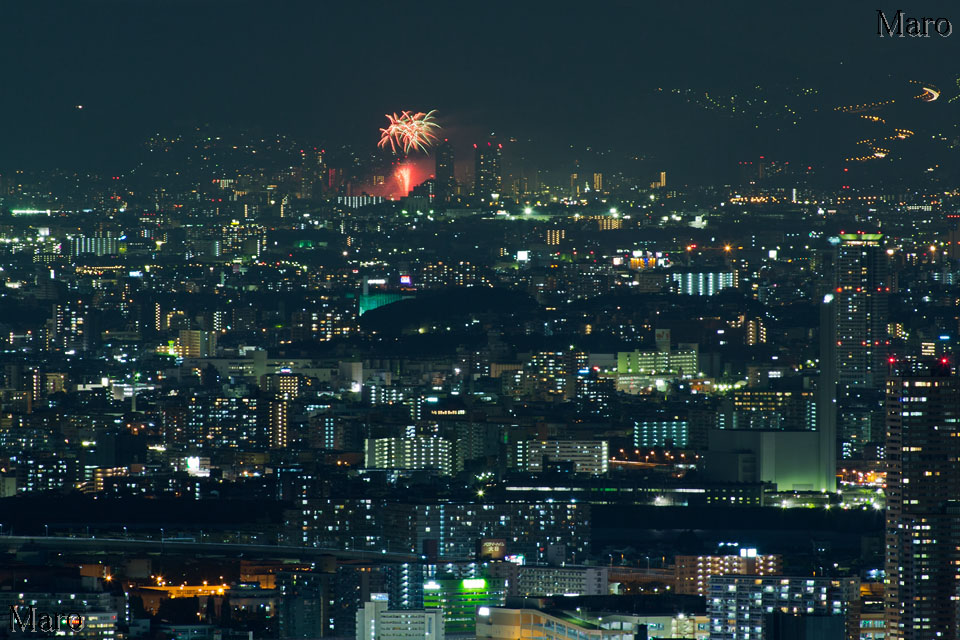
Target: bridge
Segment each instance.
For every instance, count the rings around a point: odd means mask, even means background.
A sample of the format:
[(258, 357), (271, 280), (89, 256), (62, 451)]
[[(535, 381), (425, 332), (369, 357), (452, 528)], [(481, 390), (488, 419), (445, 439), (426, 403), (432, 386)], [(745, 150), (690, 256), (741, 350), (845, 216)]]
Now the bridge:
[(329, 549), (300, 546), (211, 542), (179, 539), (149, 539), (102, 537), (28, 536), (4, 535), (0, 537), (0, 550), (20, 551), (37, 550), (73, 551), (95, 553), (135, 553), (188, 555), (192, 556), (239, 557), (251, 559), (270, 559), (309, 562), (325, 557), (334, 557), (339, 560), (390, 562), (414, 562), (422, 560), (422, 556), (404, 552)]

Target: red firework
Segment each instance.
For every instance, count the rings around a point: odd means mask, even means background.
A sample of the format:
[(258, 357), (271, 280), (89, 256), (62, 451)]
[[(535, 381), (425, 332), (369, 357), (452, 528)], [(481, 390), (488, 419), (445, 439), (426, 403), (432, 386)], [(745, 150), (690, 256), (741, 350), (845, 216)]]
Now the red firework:
[(388, 127), (380, 129), (381, 135), (379, 145), (382, 149), (389, 146), (395, 154), (399, 150), (406, 154), (416, 150), (426, 153), (429, 147), (437, 141), (436, 131), (440, 128), (435, 122), (433, 116), (435, 110), (428, 112), (416, 112), (404, 111), (399, 114), (384, 114), (388, 121)]
[(402, 194), (404, 196), (408, 195), (411, 189), (412, 174), (411, 167), (408, 165), (402, 164), (397, 166), (394, 172), (394, 176), (398, 183)]

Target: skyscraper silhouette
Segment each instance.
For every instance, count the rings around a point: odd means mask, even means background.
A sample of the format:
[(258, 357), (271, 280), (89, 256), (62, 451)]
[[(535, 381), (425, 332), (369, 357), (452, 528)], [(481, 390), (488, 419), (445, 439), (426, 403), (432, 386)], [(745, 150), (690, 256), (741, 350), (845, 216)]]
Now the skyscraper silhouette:
[(456, 190), (455, 167), (455, 159), (453, 147), (449, 140), (445, 139), (436, 147), (435, 156), (435, 177), (436, 187), (435, 191), (437, 200), (441, 202), (448, 202)]

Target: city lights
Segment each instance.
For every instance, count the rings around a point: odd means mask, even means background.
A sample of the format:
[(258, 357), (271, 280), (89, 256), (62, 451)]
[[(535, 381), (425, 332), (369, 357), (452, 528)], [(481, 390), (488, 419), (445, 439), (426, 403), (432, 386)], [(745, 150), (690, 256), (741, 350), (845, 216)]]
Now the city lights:
[(0, 193), (0, 609), (11, 612), (11, 631), (88, 640), (356, 638), (360, 640), (569, 640), (850, 638), (864, 640), (956, 639), (960, 628), (960, 140), (960, 83), (943, 30), (955, 16), (853, 5), (821, 10), (750, 1), (706, 13), (673, 3), (562, 3), (533, 7), (479, 3), (372, 7), (251, 1), (181, 10), (172, 3), (26, 3), (0, 8), (0, 66), (6, 83)]

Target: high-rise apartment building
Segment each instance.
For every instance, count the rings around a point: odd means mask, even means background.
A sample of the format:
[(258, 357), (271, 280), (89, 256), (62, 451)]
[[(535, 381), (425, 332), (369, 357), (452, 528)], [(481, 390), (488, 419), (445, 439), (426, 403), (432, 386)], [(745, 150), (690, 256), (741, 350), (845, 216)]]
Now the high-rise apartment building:
[(735, 270), (729, 271), (725, 270), (711, 271), (687, 270), (676, 270), (670, 274), (674, 290), (677, 294), (686, 295), (712, 296), (718, 294), (722, 289), (735, 288), (739, 286), (739, 273)]
[(851, 387), (880, 388), (887, 371), (887, 314), (890, 289), (888, 269), (888, 258), (882, 243), (882, 233), (857, 233), (841, 234), (837, 250), (835, 299), (836, 303), (837, 376), (841, 395), (847, 396)]
[[(850, 606), (859, 599), (859, 579), (847, 578), (784, 576), (728, 575), (711, 577), (708, 581), (707, 598), (707, 612), (710, 619), (710, 640), (772, 640), (775, 636), (769, 627), (777, 615), (808, 616), (836, 616), (841, 626), (846, 626), (846, 619)], [(795, 626), (802, 624), (800, 620), (793, 620)]]
[(887, 619), (887, 638), (891, 640), (914, 640), (957, 637), (960, 599), (958, 595), (960, 564), (960, 463), (960, 377), (951, 370), (949, 362), (944, 359), (927, 363), (907, 362), (898, 365), (886, 384), (887, 438), (886, 442), (887, 478), (886, 569), (885, 604)]
[(212, 331), (190, 330), (180, 330), (176, 346), (177, 356), (185, 358), (207, 358), (215, 355), (217, 348), (217, 333)]
[(68, 242), (68, 247), (70, 256), (75, 257), (86, 254), (91, 254), (97, 256), (115, 255), (121, 252), (121, 241), (118, 237), (113, 237), (111, 233), (106, 233), (98, 233), (92, 236), (80, 235), (69, 237)]
[(161, 423), (164, 443), (169, 446), (193, 445), (198, 447), (233, 448), (249, 446), (256, 447), (265, 445), (259, 418), (261, 403), (254, 397), (232, 397), (199, 395), (180, 398), (172, 398), (165, 401), (161, 409)]
[(715, 576), (741, 575), (762, 576), (779, 575), (782, 570), (782, 556), (758, 554), (756, 548), (740, 548), (740, 554), (695, 556), (679, 555), (675, 557), (674, 564), (675, 580), (677, 593), (703, 596), (707, 594), (708, 581)]
[(272, 449), (283, 449), (288, 446), (289, 418), (290, 408), (289, 401), (278, 398), (270, 401), (268, 405), (268, 428), (270, 447)]
[(80, 300), (69, 300), (55, 304), (50, 318), (47, 322), (47, 350), (78, 351), (86, 351), (91, 348), (95, 333), (91, 327), (92, 313), (89, 305)]
[(280, 636), (286, 638), (314, 638), (323, 636), (327, 625), (327, 619), (332, 617), (328, 602), (330, 598), (328, 582), (331, 580), (329, 575), (303, 571), (279, 571), (276, 575), (276, 585), (279, 595), (276, 619)]
[(266, 231), (262, 225), (249, 223), (241, 223), (234, 219), (231, 224), (221, 227), (220, 248), (222, 255), (243, 255), (258, 257), (266, 245)]
[(609, 594), (609, 572), (608, 567), (565, 565), (561, 566), (545, 565), (521, 565), (511, 562), (492, 562), (487, 569), (492, 577), (506, 579), (507, 597), (516, 597), (562, 595), (604, 596)]
[(407, 469), (437, 469), (443, 474), (449, 475), (455, 473), (453, 443), (443, 438), (419, 436), (401, 438), (375, 438), (366, 440), (365, 453), (365, 467), (370, 468)]
[(699, 346), (694, 343), (679, 343), (676, 350), (670, 349), (669, 341), (662, 349), (659, 344), (657, 350), (640, 350), (617, 352), (617, 373), (624, 375), (640, 374), (651, 375), (662, 375), (671, 374), (696, 375), (699, 371)]
[(547, 351), (533, 353), (520, 374), (521, 386), (524, 392), (535, 393), (545, 398), (556, 399), (570, 399), (575, 396), (577, 389), (577, 377), (579, 372), (587, 370), (588, 360), (585, 352), (572, 350), (555, 352)]
[(593, 191), (603, 191), (603, 174), (596, 171), (593, 175)]
[(501, 175), (502, 144), (487, 142), (475, 146), (475, 181), (474, 196), (484, 199), (490, 199), (492, 194), (501, 194)]
[(566, 233), (565, 229), (548, 229), (545, 234), (545, 241), (547, 245), (555, 246), (560, 244), (566, 237)]
[(733, 423), (736, 428), (773, 429), (790, 431), (803, 430), (815, 430), (817, 426), (816, 399), (814, 393), (806, 390), (777, 388), (771, 389), (756, 389), (746, 388), (735, 391), (733, 395)]

